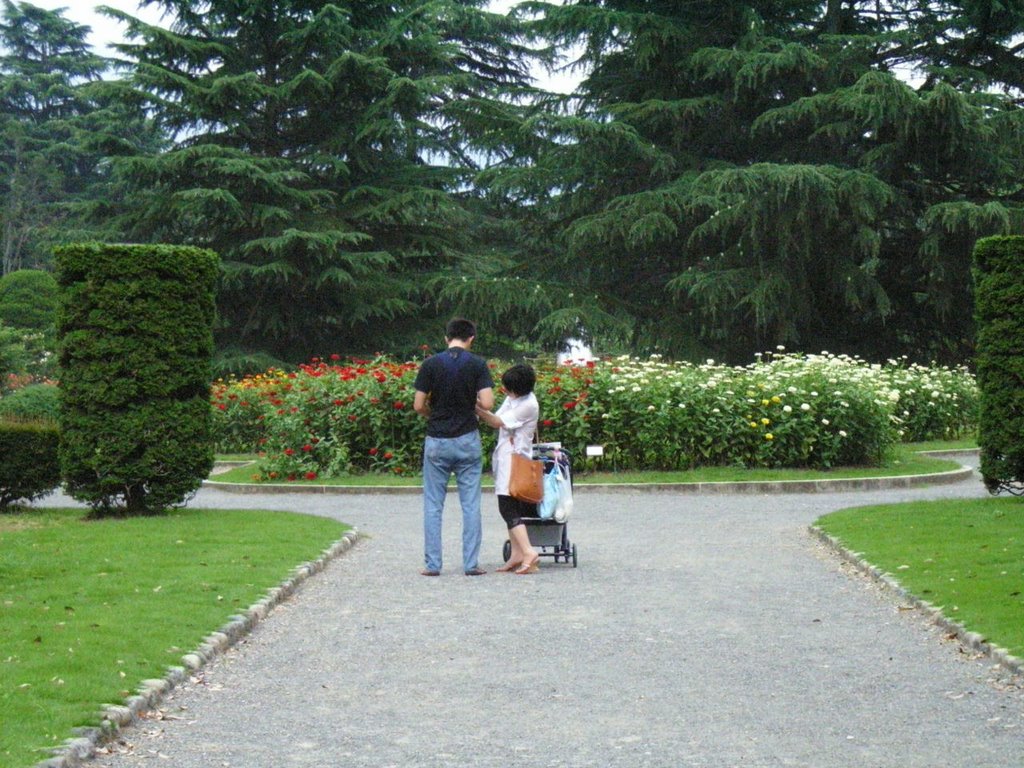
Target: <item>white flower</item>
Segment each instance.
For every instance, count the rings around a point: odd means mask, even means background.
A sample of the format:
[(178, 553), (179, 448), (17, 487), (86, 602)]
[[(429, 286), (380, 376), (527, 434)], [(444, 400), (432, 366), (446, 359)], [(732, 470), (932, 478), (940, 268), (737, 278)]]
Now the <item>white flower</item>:
[(846, 437), (847, 435), (847, 434), (844, 430), (840, 430), (839, 432), (839, 436), (842, 437)]
[(788, 405), (784, 405), (782, 409), (784, 413), (788, 413), (792, 412), (792, 407)]
[(811, 406), (807, 403), (802, 403), (800, 407), (801, 410), (805, 412), (810, 410)]
[(653, 405), (649, 405), (647, 408), (648, 411), (652, 411), (656, 410), (655, 406)]
[(828, 426), (830, 423), (828, 419), (822, 419), (821, 422), (823, 425)]

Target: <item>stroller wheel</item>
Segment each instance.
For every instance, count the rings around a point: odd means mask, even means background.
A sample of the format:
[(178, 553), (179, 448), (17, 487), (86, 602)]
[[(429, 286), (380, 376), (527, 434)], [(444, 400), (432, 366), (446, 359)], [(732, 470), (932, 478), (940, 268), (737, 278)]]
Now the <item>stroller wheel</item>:
[(572, 556), (572, 563), (574, 568), (578, 567), (577, 566), (577, 548), (574, 543), (571, 548)]
[(511, 553), (511, 542), (507, 540), (506, 541), (503, 546), (503, 551), (502, 553), (503, 557), (503, 561), (506, 562), (510, 559)]

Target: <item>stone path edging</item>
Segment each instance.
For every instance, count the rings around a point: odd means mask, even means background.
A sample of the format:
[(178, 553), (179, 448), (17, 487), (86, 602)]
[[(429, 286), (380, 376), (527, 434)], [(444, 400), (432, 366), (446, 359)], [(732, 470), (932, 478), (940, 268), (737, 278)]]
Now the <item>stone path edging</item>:
[(1024, 674), (1024, 660), (1009, 653), (1006, 649), (988, 642), (981, 634), (967, 630), (964, 626), (946, 616), (940, 606), (936, 606), (916, 596), (904, 588), (895, 577), (874, 565), (843, 545), (839, 540), (827, 533), (817, 525), (810, 525), (809, 532), (831, 549), (842, 559), (929, 617), (933, 623), (957, 637), (960, 642), (975, 651), (983, 654), (1014, 674)]
[[(807, 480), (669, 483), (610, 483), (578, 484), (574, 486), (574, 493), (593, 491), (604, 493), (669, 492), (690, 494), (721, 493), (740, 494), (839, 492), (857, 490), (882, 490), (956, 483), (970, 478), (974, 471), (969, 467), (963, 466), (956, 470), (930, 474), (859, 478), (835, 478)], [(230, 493), (247, 494), (303, 493), (340, 495), (353, 494), (421, 494), (421, 486), (383, 486), (367, 485), (349, 486), (229, 483), (215, 480), (203, 480), (203, 486)], [(448, 491), (453, 494), (457, 490), (450, 486)]]
[(173, 689), (240, 641), (276, 606), (294, 593), (299, 586), (312, 575), (323, 570), (327, 563), (351, 549), (360, 538), (357, 528), (352, 528), (322, 552), (318, 558), (295, 567), (289, 577), (242, 613), (232, 616), (225, 625), (205, 638), (196, 649), (182, 657), (182, 666), (170, 666), (165, 677), (142, 681), (136, 694), (128, 698), (121, 704), (104, 706), (100, 713), (100, 726), (76, 729), (76, 735), (54, 750), (54, 756), (37, 764), (35, 768), (77, 768), (96, 755), (97, 748), (117, 737), (121, 730), (139, 719), (143, 713), (153, 710)]

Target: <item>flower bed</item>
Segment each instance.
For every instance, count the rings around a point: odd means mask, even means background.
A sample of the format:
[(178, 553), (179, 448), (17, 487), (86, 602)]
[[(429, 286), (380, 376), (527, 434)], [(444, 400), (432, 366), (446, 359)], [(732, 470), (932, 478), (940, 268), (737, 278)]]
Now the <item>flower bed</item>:
[[(896, 440), (953, 439), (974, 429), (977, 393), (973, 378), (966, 370), (911, 365), (899, 360), (877, 365), (842, 355), (779, 354), (765, 355), (746, 367), (668, 362), (656, 356), (643, 361), (628, 357), (539, 368), (536, 393), (542, 409), (541, 440), (562, 442), (583, 464), (586, 445), (604, 446), (603, 466), (624, 469), (685, 469), (699, 466), (804, 467), (820, 469), (843, 465), (878, 465)], [(275, 370), (238, 380), (218, 381), (211, 392), (221, 452), (258, 451), (262, 455), (254, 479), (265, 481), (291, 481), (356, 472), (418, 473), (425, 422), (412, 411), (413, 383), (419, 363), (382, 359), (343, 362), (336, 357), (330, 360), (317, 359), (293, 372)], [(489, 456), (495, 432), (484, 429), (485, 454)], [(506, 364), (491, 363), (496, 378)]]

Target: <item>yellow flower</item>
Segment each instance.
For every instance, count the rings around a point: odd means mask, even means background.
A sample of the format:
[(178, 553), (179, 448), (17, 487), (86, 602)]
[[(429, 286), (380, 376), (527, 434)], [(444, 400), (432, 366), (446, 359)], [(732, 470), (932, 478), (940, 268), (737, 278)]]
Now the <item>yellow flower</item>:
[(770, 441), (774, 439), (774, 435), (771, 433), (766, 433), (765, 435), (765, 439)]
[(770, 402), (768, 399), (762, 399), (761, 403), (763, 407), (764, 406), (768, 406)]
[(770, 399), (773, 403), (777, 404), (781, 402), (781, 398), (778, 396), (774, 396)]
[(761, 423), (766, 426), (770, 424), (771, 423), (770, 419), (766, 418), (761, 418)]
[(753, 421), (749, 422), (751, 428), (756, 428), (758, 427), (758, 423)]

